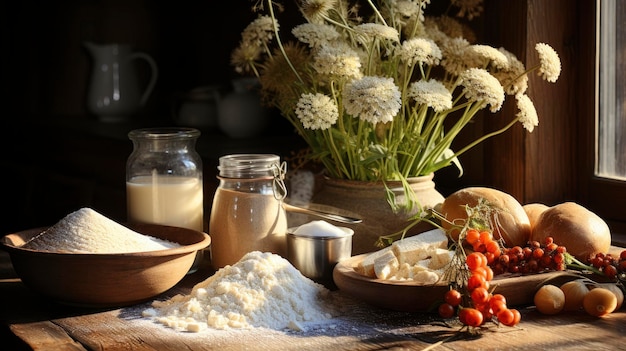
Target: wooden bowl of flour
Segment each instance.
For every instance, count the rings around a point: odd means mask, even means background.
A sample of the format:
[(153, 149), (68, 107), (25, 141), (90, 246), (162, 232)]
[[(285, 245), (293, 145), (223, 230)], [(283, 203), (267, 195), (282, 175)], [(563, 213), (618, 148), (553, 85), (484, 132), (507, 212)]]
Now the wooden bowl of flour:
[(27, 230), (7, 235), (1, 239), (0, 244), (10, 255), (14, 269), (25, 285), (40, 294), (60, 303), (77, 306), (101, 308), (127, 306), (147, 301), (168, 290), (185, 277), (194, 262), (197, 251), (206, 248), (210, 243), (210, 237), (205, 233), (184, 228), (149, 224), (129, 224), (125, 226), (139, 233), (181, 244), (178, 247), (153, 251), (118, 253), (96, 253), (54, 252), (24, 248), (24, 244), (48, 228), (40, 228)]

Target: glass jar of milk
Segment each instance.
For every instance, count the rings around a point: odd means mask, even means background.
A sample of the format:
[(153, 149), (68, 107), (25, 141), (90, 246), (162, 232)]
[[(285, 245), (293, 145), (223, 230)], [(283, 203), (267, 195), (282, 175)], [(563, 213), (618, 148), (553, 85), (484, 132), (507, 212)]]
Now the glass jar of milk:
[[(132, 130), (128, 135), (133, 144), (133, 150), (127, 161), (126, 170), (127, 212), (129, 222), (133, 222), (158, 224), (188, 228), (199, 231), (204, 231), (202, 166), (202, 159), (194, 148), (200, 133), (196, 128), (148, 128), (143, 129)], [(200, 250), (189, 273), (197, 270), (204, 253)]]
[(280, 163), (280, 156), (269, 154), (236, 154), (220, 157), (218, 166), (220, 183), (214, 196), (209, 222), (209, 231), (211, 235), (211, 262), (214, 270), (237, 263), (245, 254), (252, 251), (271, 252), (286, 257), (286, 243), (287, 223), (286, 214), (282, 202), (286, 195), (286, 189), (283, 181), (286, 171), (286, 163)]

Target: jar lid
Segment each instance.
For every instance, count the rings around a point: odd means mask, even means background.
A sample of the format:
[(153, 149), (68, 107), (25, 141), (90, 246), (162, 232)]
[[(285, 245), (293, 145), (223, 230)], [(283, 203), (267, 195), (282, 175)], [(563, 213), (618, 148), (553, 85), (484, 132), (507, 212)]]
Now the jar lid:
[(280, 166), (280, 158), (278, 155), (270, 154), (234, 154), (220, 157), (218, 169), (220, 177), (233, 178), (249, 178), (270, 177), (274, 177), (276, 168)]

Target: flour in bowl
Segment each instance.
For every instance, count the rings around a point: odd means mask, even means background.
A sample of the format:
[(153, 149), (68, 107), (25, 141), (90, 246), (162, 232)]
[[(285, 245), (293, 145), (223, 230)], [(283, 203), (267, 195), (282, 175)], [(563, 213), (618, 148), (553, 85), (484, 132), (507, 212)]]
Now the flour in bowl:
[(304, 323), (319, 323), (332, 318), (335, 312), (329, 300), (330, 291), (323, 286), (305, 277), (287, 260), (276, 254), (254, 251), (247, 254), (235, 264), (226, 266), (204, 281), (196, 284), (189, 295), (177, 295), (166, 301), (154, 301), (151, 307), (143, 312), (144, 317), (151, 317), (160, 323), (178, 330), (198, 332), (208, 327), (216, 329), (262, 327), (278, 330), (286, 329), (303, 330)]
[(136, 232), (112, 220), (90, 208), (82, 208), (69, 214), (61, 220), (26, 243), (21, 247), (36, 250), (59, 252), (94, 253), (123, 253), (153, 251), (179, 247), (180, 244), (164, 240)]

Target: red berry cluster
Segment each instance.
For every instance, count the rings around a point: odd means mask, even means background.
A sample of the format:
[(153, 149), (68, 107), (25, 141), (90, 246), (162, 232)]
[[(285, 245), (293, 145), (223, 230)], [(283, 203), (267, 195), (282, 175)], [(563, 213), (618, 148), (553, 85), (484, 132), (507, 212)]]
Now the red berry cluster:
[(554, 244), (553, 237), (546, 237), (544, 244), (537, 241), (529, 241), (523, 246), (516, 246), (509, 248), (503, 248), (499, 259), (490, 264), (496, 275), (506, 273), (521, 273), (523, 274), (536, 273), (544, 271), (562, 271), (566, 269), (566, 263), (565, 256), (567, 251), (565, 246)]
[(626, 274), (626, 250), (623, 250), (618, 257), (615, 256), (610, 253), (598, 253), (593, 257), (588, 259), (588, 263), (597, 269), (607, 277), (611, 279), (614, 279), (618, 277), (618, 275), (622, 275)]
[(459, 290), (451, 288), (444, 296), (444, 302), (439, 307), (438, 311), (440, 316), (447, 318), (453, 317), (458, 313), (459, 321), (465, 325), (472, 327), (477, 327), (491, 320), (495, 317), (499, 323), (508, 326), (513, 326), (518, 324), (521, 318), (519, 311), (515, 309), (509, 309), (506, 304), (506, 300), (504, 296), (500, 294), (492, 294), (489, 290), (489, 286), (493, 276), (493, 270), (489, 267), (487, 258), (482, 252), (474, 252), (466, 257), (466, 265), (470, 272), (465, 288), (466, 293), (465, 297)]
[(470, 245), (474, 252), (479, 252), (484, 254), (487, 259), (488, 264), (491, 266), (500, 257), (502, 252), (499, 243), (493, 239), (491, 232), (484, 230), (480, 231), (476, 229), (470, 229), (466, 231), (464, 238), (464, 243)]

